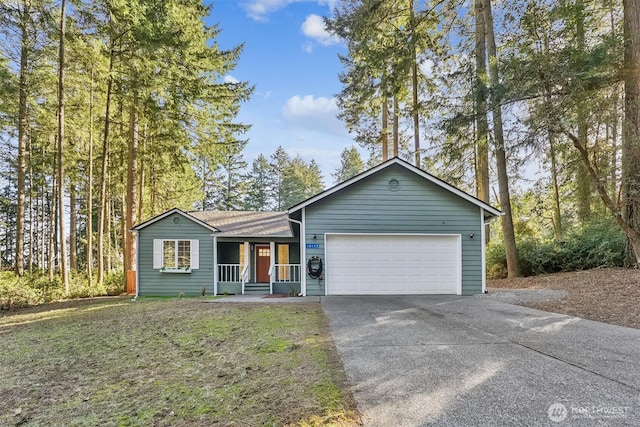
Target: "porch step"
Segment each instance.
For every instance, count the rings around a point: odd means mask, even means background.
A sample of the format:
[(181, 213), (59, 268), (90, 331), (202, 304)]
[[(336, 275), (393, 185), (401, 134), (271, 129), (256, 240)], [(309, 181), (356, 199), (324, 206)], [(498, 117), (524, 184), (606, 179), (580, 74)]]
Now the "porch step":
[(270, 292), (270, 285), (268, 284), (245, 284), (245, 294), (250, 295), (268, 295)]

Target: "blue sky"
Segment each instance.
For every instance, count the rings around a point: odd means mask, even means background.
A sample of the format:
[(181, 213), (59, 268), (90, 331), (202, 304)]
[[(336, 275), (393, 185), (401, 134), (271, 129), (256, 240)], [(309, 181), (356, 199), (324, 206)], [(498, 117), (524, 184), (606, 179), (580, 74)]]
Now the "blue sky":
[(330, 16), (336, 1), (317, 0), (213, 0), (213, 8), (207, 23), (217, 23), (222, 32), (217, 39), (221, 49), (228, 49), (242, 43), (246, 44), (237, 66), (226, 78), (249, 82), (255, 86), (255, 91), (250, 101), (242, 105), (238, 121), (253, 125), (247, 136), (249, 141), (243, 155), (249, 164), (261, 153), (269, 157), (280, 144), (292, 158), (298, 154), (307, 162), (314, 158), (323, 171), (325, 187), (334, 183), (331, 175), (340, 164), (340, 153), (354, 144), (343, 123), (335, 117), (338, 112), (335, 102), (335, 95), (341, 88), (338, 75), (342, 68), (337, 53), (346, 53), (345, 47), (324, 31), (322, 16)]

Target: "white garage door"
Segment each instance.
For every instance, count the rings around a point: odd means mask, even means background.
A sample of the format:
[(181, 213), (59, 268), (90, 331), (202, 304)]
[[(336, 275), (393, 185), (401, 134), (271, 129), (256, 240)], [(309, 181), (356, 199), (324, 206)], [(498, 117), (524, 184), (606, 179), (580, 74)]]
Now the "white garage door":
[(326, 278), (327, 294), (335, 295), (414, 294), (457, 294), (461, 278), (460, 235), (327, 235), (326, 246)]

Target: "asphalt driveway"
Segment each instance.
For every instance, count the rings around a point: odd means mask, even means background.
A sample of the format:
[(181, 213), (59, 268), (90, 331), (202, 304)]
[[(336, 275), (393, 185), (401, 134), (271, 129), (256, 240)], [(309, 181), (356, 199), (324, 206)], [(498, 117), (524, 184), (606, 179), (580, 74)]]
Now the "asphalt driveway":
[(640, 425), (640, 330), (620, 327), (498, 302), (483, 296), (336, 297), (322, 297), (322, 306), (330, 321), (331, 330), (353, 389), (365, 426), (412, 426), (435, 425), (466, 426), (539, 426)]

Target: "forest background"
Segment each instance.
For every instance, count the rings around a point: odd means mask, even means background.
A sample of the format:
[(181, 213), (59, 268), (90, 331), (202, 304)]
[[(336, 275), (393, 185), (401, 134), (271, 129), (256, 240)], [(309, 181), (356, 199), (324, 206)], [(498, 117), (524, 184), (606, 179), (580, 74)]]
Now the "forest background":
[[(637, 266), (640, 240), (640, 3), (626, 0), (582, 0), (494, 2), (490, 0), (341, 0), (324, 22), (326, 30), (344, 42), (347, 53), (340, 56), (342, 92), (335, 94), (340, 114), (359, 147), (345, 147), (339, 168), (325, 178), (317, 164), (281, 149), (258, 156), (249, 166), (243, 157), (249, 124), (236, 121), (239, 110), (253, 93), (252, 82), (225, 81), (224, 77), (242, 60), (243, 44), (224, 51), (215, 41), (223, 28), (204, 25), (212, 7), (197, 0), (8, 0), (0, 3), (0, 268), (0, 301), (29, 304), (61, 297), (120, 293), (124, 287), (123, 272), (134, 268), (135, 242), (130, 227), (168, 209), (281, 210), (390, 157), (399, 156), (499, 208), (506, 214), (488, 228), (488, 273), (493, 277), (526, 275), (607, 266)], [(533, 178), (525, 172), (533, 162), (549, 172)]]

